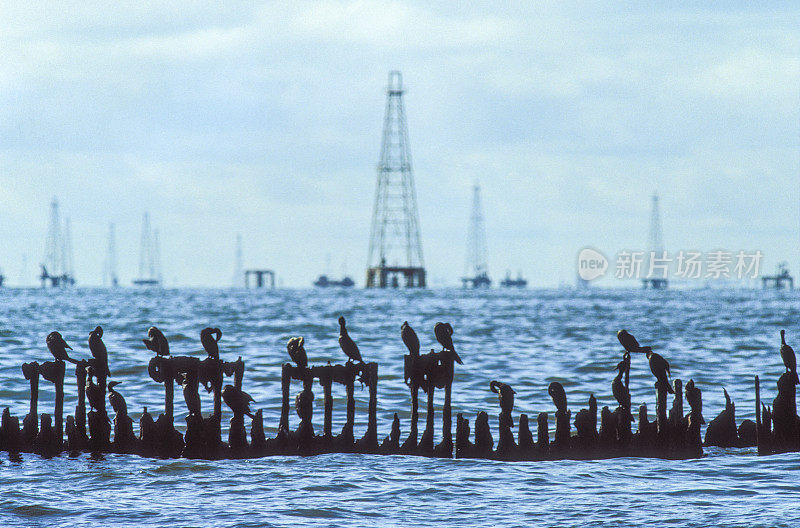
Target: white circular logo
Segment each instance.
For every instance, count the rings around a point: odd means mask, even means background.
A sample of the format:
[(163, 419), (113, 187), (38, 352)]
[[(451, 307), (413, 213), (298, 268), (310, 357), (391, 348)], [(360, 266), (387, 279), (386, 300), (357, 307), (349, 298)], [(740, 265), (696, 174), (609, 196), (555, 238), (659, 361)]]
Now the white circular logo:
[(577, 262), (577, 268), (579, 277), (584, 280), (590, 281), (603, 276), (608, 268), (608, 260), (603, 254), (598, 251), (591, 248), (584, 248), (579, 252)]

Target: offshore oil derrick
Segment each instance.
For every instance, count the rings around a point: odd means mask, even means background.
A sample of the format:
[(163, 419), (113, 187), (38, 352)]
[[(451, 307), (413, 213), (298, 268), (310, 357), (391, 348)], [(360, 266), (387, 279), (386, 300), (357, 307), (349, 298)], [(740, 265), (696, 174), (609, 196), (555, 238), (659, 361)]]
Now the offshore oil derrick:
[(464, 287), (478, 288), (491, 286), (491, 280), (488, 275), (488, 263), (485, 227), (480, 198), (480, 186), (476, 183), (473, 188), (473, 202), (467, 241), (466, 276), (461, 279)]
[(391, 71), (389, 75), (381, 152), (377, 172), (377, 184), (371, 229), (366, 282), (366, 288), (383, 288), (392, 287), (425, 288), (426, 280), (420, 236), (415, 188), (408, 142), (408, 133), (403, 101), (402, 74), (398, 71)]
[(49, 286), (56, 287), (73, 286), (75, 282), (73, 270), (70, 224), (68, 218), (62, 226), (57, 199), (55, 197), (51, 203), (44, 263), (41, 264), (41, 272), (40, 279), (43, 287)]
[(647, 277), (650, 266), (650, 260), (653, 256), (657, 259), (662, 258), (664, 250), (663, 236), (660, 216), (659, 199), (657, 193), (652, 196), (652, 202), (650, 223), (648, 241), (648, 250), (642, 271), (645, 276), (642, 280), (643, 287), (653, 289), (666, 289), (668, 285), (668, 281), (664, 273), (658, 276), (654, 273), (653, 277)]
[(109, 226), (108, 242), (103, 284), (110, 287), (117, 287), (119, 283), (117, 271), (116, 248), (115, 235), (115, 226), (112, 222)]
[(139, 277), (132, 282), (135, 286), (156, 287), (161, 286), (160, 257), (158, 234), (158, 230), (151, 230), (149, 217), (149, 213), (145, 212), (143, 218), (141, 241), (139, 273)]

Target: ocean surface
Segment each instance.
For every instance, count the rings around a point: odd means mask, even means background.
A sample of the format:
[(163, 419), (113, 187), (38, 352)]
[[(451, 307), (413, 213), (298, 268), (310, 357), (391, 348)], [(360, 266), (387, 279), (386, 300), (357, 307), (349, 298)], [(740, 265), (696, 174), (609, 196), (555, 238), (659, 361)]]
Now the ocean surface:
[[(173, 355), (203, 355), (198, 332), (208, 325), (222, 328), (222, 359), (246, 361), (244, 386), (264, 412), (265, 432), (274, 437), (280, 414), (280, 365), (288, 360), (285, 344), (290, 337), (304, 335), (310, 364), (345, 361), (338, 345), (338, 316), (343, 314), (365, 360), (379, 362), (378, 411), (379, 439), (388, 434), (393, 413), (398, 411), (405, 438), (411, 402), (404, 380), (400, 324), (406, 319), (416, 330), (425, 349), (435, 345), (432, 329), (436, 321), (450, 321), (455, 329), (454, 341), (465, 365), (457, 366), (452, 408), (472, 421), (480, 409), (489, 412), (496, 441), (497, 396), (488, 390), (493, 378), (511, 384), (517, 392), (515, 414), (545, 411), (555, 411), (546, 391), (551, 380), (564, 383), (574, 416), (593, 392), (600, 407), (614, 404), (610, 386), (621, 351), (615, 332), (624, 327), (670, 361), (674, 377), (694, 381), (703, 391), (703, 413), (708, 421), (724, 408), (723, 386), (736, 402), (737, 422), (754, 416), (753, 375), (761, 375), (763, 398), (770, 403), (782, 368), (779, 329), (786, 328), (788, 343), (800, 348), (800, 296), (797, 292), (586, 290), (469, 291), (457, 290), (400, 291), (328, 290), (36, 290), (0, 289), (0, 403), (22, 419), (27, 412), (29, 389), (19, 367), (24, 361), (52, 359), (44, 343), (47, 333), (57, 329), (74, 348), (73, 357), (89, 357), (87, 334), (98, 324), (103, 326), (110, 367), (137, 425), (144, 405), (156, 415), (163, 407), (163, 388), (146, 375), (150, 354), (140, 342), (150, 324), (160, 327), (168, 337)], [(504, 462), (342, 454), (218, 461), (158, 460), (122, 455), (43, 458), (26, 454), (17, 463), (0, 453), (0, 526), (426, 526), (800, 526), (800, 452), (759, 458), (753, 449), (707, 449), (703, 459), (682, 461), (624, 458), (594, 461)], [(635, 356), (630, 374), (633, 406), (645, 401), (654, 417), (654, 381), (643, 356)], [(356, 437), (365, 432), (368, 392), (356, 386)], [(334, 430), (344, 424), (344, 391), (334, 389)], [(40, 412), (52, 412), (53, 390), (45, 380), (40, 383)], [(67, 377), (65, 411), (71, 414), (75, 405), (75, 379)], [(315, 426), (322, 427), (322, 391), (316, 388)], [(186, 405), (176, 389), (176, 423), (182, 423)], [(202, 390), (204, 410), (211, 410), (211, 397)]]

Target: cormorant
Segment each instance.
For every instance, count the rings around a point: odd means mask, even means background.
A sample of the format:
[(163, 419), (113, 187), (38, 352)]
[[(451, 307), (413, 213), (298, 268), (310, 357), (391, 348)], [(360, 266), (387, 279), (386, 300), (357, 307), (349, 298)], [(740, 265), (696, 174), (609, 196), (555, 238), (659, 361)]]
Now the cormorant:
[(155, 351), (158, 356), (170, 356), (168, 341), (160, 330), (156, 326), (151, 326), (147, 331), (148, 338), (142, 340), (148, 350)]
[(419, 357), (419, 339), (416, 332), (414, 330), (408, 323), (408, 321), (403, 321), (403, 323), (400, 327), (400, 335), (403, 339), (403, 342), (406, 346), (411, 357)]
[(210, 327), (202, 330), (200, 334), (202, 345), (210, 358), (217, 360), (219, 360), (219, 351), (218, 342), (222, 336), (222, 331), (218, 328), (210, 328)]
[(434, 331), (437, 341), (442, 345), (444, 350), (450, 351), (453, 355), (453, 359), (459, 364), (464, 364), (457, 352), (455, 351), (452, 339), (453, 331), (452, 326), (448, 323), (437, 322), (434, 327)]
[(513, 409), (514, 404), (515, 392), (511, 386), (507, 384), (493, 380), (490, 383), (490, 390), (498, 395), (501, 409), (503, 412), (510, 413)]
[(287, 350), (290, 357), (297, 365), (298, 367), (307, 368), (308, 365), (307, 354), (304, 348), (304, 339), (301, 335), (300, 337), (294, 337), (289, 340), (287, 344)]
[(630, 412), (631, 408), (631, 397), (629, 389), (625, 384), (622, 379), (624, 375), (630, 368), (630, 358), (626, 353), (626, 358), (619, 362), (617, 366), (618, 373), (612, 382), (612, 394), (618, 402), (620, 406), (624, 408)]
[(88, 341), (90, 352), (97, 362), (97, 366), (105, 371), (106, 378), (111, 376), (108, 364), (108, 358), (107, 349), (102, 340), (103, 330), (101, 326), (97, 326), (93, 331), (89, 333), (89, 337)]
[(702, 401), (701, 390), (695, 386), (693, 379), (690, 379), (685, 386), (685, 398), (692, 411), (700, 414), (700, 423), (706, 423), (702, 417)]
[(56, 360), (68, 361), (74, 364), (79, 363), (68, 356), (66, 349), (71, 349), (59, 332), (55, 331), (48, 334), (46, 339), (47, 347)]
[(122, 382), (112, 381), (108, 383), (108, 392), (109, 390), (108, 399), (112, 408), (118, 416), (127, 416), (128, 412), (126, 402), (124, 398), (120, 393), (115, 391), (114, 388)]
[(251, 418), (253, 418), (251, 411), (250, 413), (249, 403), (255, 400), (247, 393), (230, 385), (226, 385), (223, 390), (222, 395), (223, 400), (235, 414), (245, 414)]
[(791, 372), (795, 374), (795, 382), (800, 384), (800, 379), (798, 379), (796, 371), (796, 356), (792, 347), (785, 342), (785, 330), (780, 330), (781, 342), (780, 354), (787, 371)]
[(641, 347), (638, 342), (634, 336), (627, 332), (628, 331), (624, 329), (617, 332), (617, 336), (619, 341), (626, 351), (631, 352), (647, 352), (651, 350), (651, 347), (647, 346)]
[(340, 327), (339, 343), (341, 348), (349, 359), (348, 361), (355, 361), (363, 363), (363, 360), (356, 344), (348, 334), (345, 324), (345, 317), (340, 316), (338, 320)]
[(548, 389), (548, 393), (551, 397), (558, 411), (565, 412), (567, 411), (567, 397), (564, 389), (561, 383), (557, 382), (550, 382)]
[(85, 393), (87, 399), (90, 404), (90, 407), (98, 411), (102, 410), (104, 406), (104, 396), (105, 396), (103, 387), (94, 383), (93, 379), (96, 375), (93, 367), (87, 367), (87, 373)]
[(405, 320), (401, 326), (401, 337), (411, 356), (414, 357), (419, 357), (420, 353), (420, 342), (417, 335), (413, 329)]
[(187, 372), (182, 374), (179, 381), (183, 388), (183, 394), (190, 414), (194, 414), (198, 416), (202, 416), (201, 411), (201, 400), (199, 394), (199, 383), (197, 371), (192, 369)]
[(669, 364), (663, 357), (649, 349), (647, 352), (647, 358), (649, 362), (650, 369), (653, 374), (665, 387), (668, 393), (674, 394), (674, 390), (669, 381), (668, 376), (671, 375)]

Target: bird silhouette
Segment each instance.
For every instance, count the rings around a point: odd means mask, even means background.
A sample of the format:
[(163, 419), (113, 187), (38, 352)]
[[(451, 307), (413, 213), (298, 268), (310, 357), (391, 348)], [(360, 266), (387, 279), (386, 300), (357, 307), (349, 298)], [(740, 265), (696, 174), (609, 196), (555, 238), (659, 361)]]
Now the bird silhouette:
[(674, 394), (674, 391), (669, 381), (670, 371), (670, 366), (666, 359), (651, 350), (648, 351), (646, 356), (649, 361), (650, 370), (657, 379), (659, 381), (664, 385), (668, 393)]
[(213, 328), (207, 327), (202, 330), (200, 335), (201, 337), (201, 344), (207, 353), (209, 358), (217, 360), (219, 359), (219, 350), (218, 343), (222, 336), (222, 331), (218, 328)]
[(108, 363), (108, 355), (106, 346), (102, 340), (103, 330), (101, 326), (97, 326), (93, 331), (89, 333), (88, 343), (91, 354), (95, 358), (97, 365), (101, 372), (107, 377), (111, 376)]
[(631, 397), (629, 389), (623, 381), (623, 376), (630, 368), (630, 360), (628, 355), (626, 359), (618, 363), (617, 367), (618, 373), (612, 382), (612, 394), (621, 406), (629, 412), (631, 411)]
[(123, 396), (115, 390), (115, 387), (122, 383), (117, 381), (112, 381), (108, 383), (108, 392), (109, 390), (108, 399), (112, 408), (118, 416), (126, 416), (128, 412), (126, 402)]
[(199, 394), (199, 385), (198, 372), (191, 368), (189, 371), (181, 374), (179, 381), (182, 386), (184, 397), (189, 413), (197, 416), (201, 416), (201, 400)]
[(785, 342), (785, 330), (780, 330), (781, 340), (780, 354), (787, 371), (794, 374), (795, 383), (800, 383), (796, 370), (796, 356), (792, 347)]
[(434, 327), (434, 333), (437, 340), (442, 346), (444, 351), (445, 350), (449, 351), (452, 355), (453, 360), (459, 364), (463, 364), (463, 362), (458, 354), (455, 350), (454, 345), (452, 340), (453, 330), (452, 326), (448, 323), (437, 322)]
[(143, 342), (148, 349), (155, 352), (159, 356), (170, 356), (168, 341), (160, 330), (156, 326), (151, 326), (147, 331), (148, 338), (143, 340)]
[(287, 344), (287, 350), (290, 357), (300, 368), (307, 368), (308, 365), (307, 354), (304, 348), (304, 338), (302, 336), (290, 338)]
[(564, 389), (562, 384), (558, 382), (550, 382), (548, 389), (548, 393), (551, 397), (558, 411), (565, 412), (567, 411), (567, 397)]
[(406, 320), (401, 326), (401, 337), (411, 356), (414, 357), (419, 357), (420, 353), (420, 342), (416, 333)]
[(705, 421), (702, 417), (702, 399), (701, 390), (695, 386), (693, 379), (690, 379), (685, 386), (685, 394), (686, 400), (693, 412), (697, 412), (700, 416), (700, 424), (705, 423)]
[(339, 345), (349, 359), (350, 360), (363, 363), (363, 360), (356, 344), (348, 334), (345, 324), (345, 317), (339, 317), (338, 321), (340, 326)]
[(249, 403), (255, 401), (249, 394), (231, 385), (226, 385), (223, 390), (222, 395), (222, 399), (235, 414), (245, 414), (253, 419), (253, 415), (250, 410)]
[(651, 347), (647, 346), (641, 347), (635, 337), (629, 333), (625, 329), (621, 329), (623, 330), (618, 331), (617, 336), (620, 343), (626, 351), (631, 352), (640, 352), (645, 353), (651, 350)]
[(508, 384), (492, 380), (490, 383), (490, 390), (498, 395), (501, 409), (504, 412), (510, 413), (513, 409), (515, 396), (516, 393), (512, 387)]
[(56, 360), (68, 361), (74, 364), (78, 363), (77, 361), (69, 357), (65, 349), (71, 349), (59, 332), (55, 331), (47, 335), (46, 343), (49, 350)]
[(95, 368), (91, 367), (87, 367), (87, 374), (85, 391), (86, 397), (90, 405), (90, 407), (98, 411), (102, 410), (104, 406), (105, 392), (102, 386), (94, 383), (94, 379), (96, 376)]

